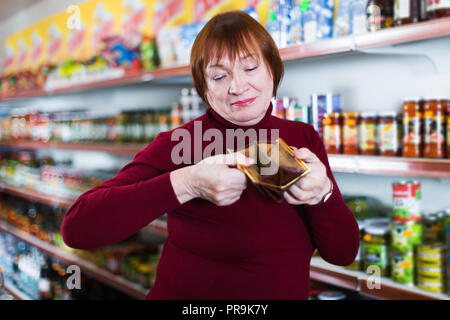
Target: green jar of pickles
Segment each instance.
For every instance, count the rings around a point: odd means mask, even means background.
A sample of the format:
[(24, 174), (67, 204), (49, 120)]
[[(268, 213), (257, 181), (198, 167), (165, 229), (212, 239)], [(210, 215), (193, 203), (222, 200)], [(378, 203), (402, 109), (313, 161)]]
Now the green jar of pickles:
[(390, 223), (389, 219), (380, 218), (378, 219), (371, 219), (366, 221), (366, 225), (364, 226), (363, 245), (363, 270), (367, 270), (371, 266), (375, 266), (379, 267), (381, 276), (388, 276), (390, 272), (390, 260), (389, 256), (390, 234)]

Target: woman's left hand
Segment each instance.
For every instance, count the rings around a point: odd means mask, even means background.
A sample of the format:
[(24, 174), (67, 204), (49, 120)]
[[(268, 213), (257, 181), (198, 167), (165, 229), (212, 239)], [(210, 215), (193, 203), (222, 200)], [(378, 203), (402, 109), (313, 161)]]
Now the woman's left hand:
[(325, 165), (320, 161), (316, 155), (306, 148), (302, 148), (293, 151), (295, 157), (304, 161), (310, 169), (310, 172), (287, 189), (284, 193), (284, 197), (289, 204), (296, 205), (300, 205), (304, 204), (313, 205), (318, 204), (322, 200), (324, 195), (331, 189), (331, 180), (328, 178)]

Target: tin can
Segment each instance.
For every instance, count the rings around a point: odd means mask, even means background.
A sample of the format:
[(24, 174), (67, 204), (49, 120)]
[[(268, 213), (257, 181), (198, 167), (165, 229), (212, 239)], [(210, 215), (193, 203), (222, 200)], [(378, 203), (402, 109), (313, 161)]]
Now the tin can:
[(329, 113), (340, 112), (342, 111), (341, 102), (341, 95), (328, 93), (329, 94), (313, 94), (310, 96), (311, 118), (312, 124), (314, 128), (318, 131), (320, 137), (323, 138), (323, 122), (324, 114)]
[(391, 257), (392, 279), (397, 282), (408, 285), (414, 285), (414, 256), (413, 252), (405, 252), (393, 251)]
[(445, 265), (444, 264), (446, 263), (445, 256), (445, 246), (441, 244), (437, 243), (438, 244), (422, 244), (417, 246), (417, 261), (424, 262), (439, 264)]
[(414, 234), (414, 230), (413, 226), (415, 225), (414, 221), (402, 223), (404, 222), (393, 221), (391, 224), (391, 244), (392, 250), (405, 253), (410, 252), (412, 253), (417, 240)]
[(401, 181), (393, 183), (393, 217), (394, 221), (406, 222), (420, 219), (421, 215), (420, 211), (421, 193), (421, 189), (420, 182), (416, 181)]
[(424, 290), (434, 292), (440, 292), (440, 293), (444, 292), (444, 282), (442, 278), (428, 277), (422, 276), (418, 276), (418, 287)]

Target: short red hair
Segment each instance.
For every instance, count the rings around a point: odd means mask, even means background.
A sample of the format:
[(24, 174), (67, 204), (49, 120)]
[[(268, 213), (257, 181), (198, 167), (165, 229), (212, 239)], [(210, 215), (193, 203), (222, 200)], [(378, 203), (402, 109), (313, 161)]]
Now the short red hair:
[(191, 64), (191, 72), (195, 88), (205, 104), (209, 106), (206, 95), (208, 89), (205, 77), (205, 71), (207, 66), (214, 58), (217, 63), (221, 59), (224, 54), (232, 61), (241, 54), (250, 54), (253, 52), (261, 53), (265, 63), (273, 78), (273, 96), (275, 96), (284, 72), (284, 66), (277, 47), (271, 36), (261, 24), (245, 12), (241, 11), (229, 11), (215, 16), (209, 20), (199, 33), (194, 42), (191, 52), (190, 62)]

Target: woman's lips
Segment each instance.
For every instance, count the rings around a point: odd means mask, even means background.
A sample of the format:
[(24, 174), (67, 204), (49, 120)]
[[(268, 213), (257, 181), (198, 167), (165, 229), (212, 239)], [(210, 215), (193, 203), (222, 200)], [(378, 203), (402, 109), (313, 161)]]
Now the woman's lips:
[(255, 96), (254, 98), (246, 99), (247, 100), (242, 100), (232, 103), (232, 106), (243, 107), (250, 105), (256, 98)]

